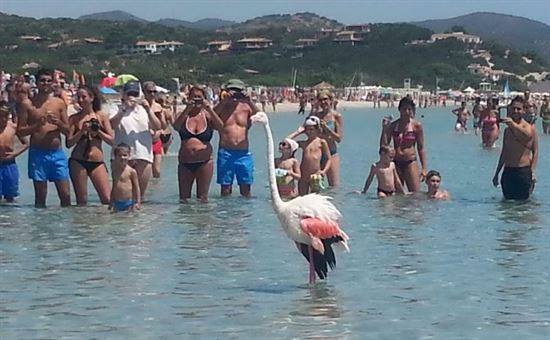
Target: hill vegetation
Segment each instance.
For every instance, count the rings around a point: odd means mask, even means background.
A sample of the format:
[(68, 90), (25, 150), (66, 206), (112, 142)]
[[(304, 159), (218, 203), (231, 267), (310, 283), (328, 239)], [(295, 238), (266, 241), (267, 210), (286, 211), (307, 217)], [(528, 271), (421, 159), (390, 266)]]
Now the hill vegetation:
[[(70, 72), (74, 70), (87, 76), (88, 81), (97, 82), (101, 76), (99, 70), (106, 69), (116, 73), (133, 73), (141, 79), (152, 79), (170, 87), (171, 78), (178, 77), (184, 82), (219, 83), (233, 77), (239, 77), (251, 84), (278, 86), (290, 86), (293, 72), (297, 69), (297, 85), (309, 86), (321, 81), (327, 81), (337, 86), (357, 85), (361, 82), (401, 88), (404, 78), (411, 78), (413, 86), (420, 85), (427, 89), (435, 89), (436, 77), (441, 88), (477, 87), (482, 77), (468, 73), (467, 66), (472, 63), (486, 64), (484, 59), (475, 59), (470, 51), (475, 47), (452, 39), (421, 45), (408, 45), (412, 40), (428, 40), (433, 31), (410, 24), (372, 24), (362, 46), (336, 45), (331, 38), (320, 39), (316, 47), (301, 49), (294, 47), (295, 39), (315, 37), (321, 28), (341, 28), (339, 22), (310, 13), (300, 13), (293, 15), (276, 15), (257, 18), (216, 31), (197, 30), (176, 25), (169, 27), (160, 24), (133, 20), (127, 21), (60, 19), (36, 19), (0, 14), (0, 66), (11, 72), (22, 72), (21, 66), (31, 61)], [(519, 74), (538, 72), (546, 68), (547, 63), (535, 54), (529, 55), (532, 61), (529, 65), (522, 60), (523, 53), (507, 50), (496, 43), (490, 42), (478, 47), (489, 50), (497, 67)], [(262, 36), (273, 40), (273, 46), (262, 51), (232, 52), (222, 54), (200, 53), (211, 40), (237, 40), (246, 37)], [(180, 41), (186, 45), (174, 52), (166, 52), (156, 55), (129, 54), (127, 48), (139, 40)], [(41, 36), (42, 41), (28, 41), (20, 39), (24, 34)], [(94, 38), (103, 42), (91, 44), (84, 42), (84, 38)], [(521, 84), (512, 82), (513, 88), (520, 88)]]
[(453, 26), (462, 26), (470, 33), (475, 34), (486, 40), (493, 40), (504, 46), (514, 48), (522, 52), (535, 52), (550, 61), (550, 26), (544, 23), (516, 16), (484, 12), (478, 12), (470, 14), (447, 19), (435, 20), (429, 20), (413, 23), (421, 27), (427, 28), (436, 32), (443, 32), (450, 29)]

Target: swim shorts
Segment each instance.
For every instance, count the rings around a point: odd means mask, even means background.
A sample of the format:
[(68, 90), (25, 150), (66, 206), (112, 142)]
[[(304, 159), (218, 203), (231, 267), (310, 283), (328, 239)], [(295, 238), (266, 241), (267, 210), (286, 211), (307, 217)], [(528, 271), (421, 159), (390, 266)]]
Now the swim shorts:
[(525, 200), (529, 198), (531, 186), (532, 186), (532, 174), (530, 166), (526, 166), (524, 167), (505, 167), (502, 174), (501, 180), (501, 184), (503, 195), (506, 199)]
[(115, 210), (116, 211), (126, 211), (133, 207), (134, 205), (134, 201), (130, 199), (128, 200), (114, 200), (113, 202)]
[(18, 191), (19, 185), (19, 174), (17, 166), (14, 159), (4, 161), (0, 161), (0, 198), (3, 197), (7, 199), (12, 199), (20, 195)]
[(162, 155), (163, 151), (163, 144), (161, 140), (160, 139), (156, 141), (154, 141), (152, 146), (153, 154), (156, 155)]
[(232, 185), (235, 176), (239, 185), (246, 184), (251, 185), (253, 181), (254, 163), (252, 155), (248, 150), (235, 150), (219, 148), (217, 162), (217, 183), (221, 185)]
[(28, 167), (28, 177), (34, 181), (40, 182), (51, 181), (62, 181), (69, 179), (68, 161), (66, 156), (62, 149), (49, 150), (47, 149), (42, 149), (30, 146), (28, 160), (29, 158)]

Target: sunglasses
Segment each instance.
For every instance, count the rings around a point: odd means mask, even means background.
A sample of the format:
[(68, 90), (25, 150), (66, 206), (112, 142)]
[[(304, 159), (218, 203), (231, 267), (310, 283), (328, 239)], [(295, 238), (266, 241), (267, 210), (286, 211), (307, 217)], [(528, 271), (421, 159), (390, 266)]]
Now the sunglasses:
[(41, 83), (52, 83), (53, 81), (53, 79), (50, 79), (42, 78), (38, 81)]
[(289, 146), (288, 143), (284, 142), (280, 142), (279, 145), (281, 147), (288, 147)]
[(127, 92), (126, 95), (128, 96), (139, 97), (139, 93), (137, 92)]
[(158, 92), (155, 90), (146, 90), (147, 93), (155, 94)]

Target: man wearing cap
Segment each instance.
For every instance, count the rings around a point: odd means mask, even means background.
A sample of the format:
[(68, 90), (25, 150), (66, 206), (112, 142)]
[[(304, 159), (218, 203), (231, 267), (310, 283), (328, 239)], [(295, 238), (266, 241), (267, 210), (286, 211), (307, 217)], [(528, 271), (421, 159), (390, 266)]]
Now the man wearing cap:
[(152, 174), (153, 152), (153, 138), (151, 131), (156, 131), (161, 129), (161, 122), (154, 113), (147, 100), (143, 99), (140, 95), (140, 86), (138, 82), (127, 82), (123, 88), (123, 103), (119, 110), (112, 115), (110, 120), (115, 133), (114, 146), (124, 143), (130, 146), (132, 152), (131, 155), (129, 165), (135, 169), (138, 175), (140, 191), (143, 197)]
[(251, 185), (253, 181), (254, 164), (252, 156), (249, 150), (248, 130), (250, 126), (250, 117), (256, 113), (257, 109), (250, 99), (244, 93), (245, 85), (241, 80), (235, 79), (230, 79), (226, 87), (230, 95), (221, 101), (214, 109), (224, 123), (223, 130), (220, 131), (220, 137), (217, 164), (217, 183), (221, 185), (221, 196), (227, 196), (231, 195), (233, 181), (235, 176), (240, 189), (240, 194), (245, 197), (249, 197)]
[(31, 136), (28, 160), (28, 177), (34, 181), (35, 207), (45, 207), (47, 194), (47, 182), (51, 180), (55, 183), (60, 201), (62, 206), (70, 206), (70, 194), (68, 160), (62, 148), (61, 134), (67, 135), (69, 131), (67, 108), (62, 99), (51, 96), (53, 89), (53, 72), (49, 70), (40, 70), (37, 75), (38, 81), (38, 93), (29, 101), (23, 101), (19, 107), (17, 133), (19, 137)]

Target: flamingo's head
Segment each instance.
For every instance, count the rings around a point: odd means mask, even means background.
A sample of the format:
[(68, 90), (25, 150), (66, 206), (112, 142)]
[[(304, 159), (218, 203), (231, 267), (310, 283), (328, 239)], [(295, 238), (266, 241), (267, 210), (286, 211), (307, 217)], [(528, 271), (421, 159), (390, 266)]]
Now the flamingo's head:
[(259, 112), (250, 117), (251, 122), (254, 123), (258, 124), (267, 125), (268, 123), (268, 117), (266, 113), (261, 111)]

